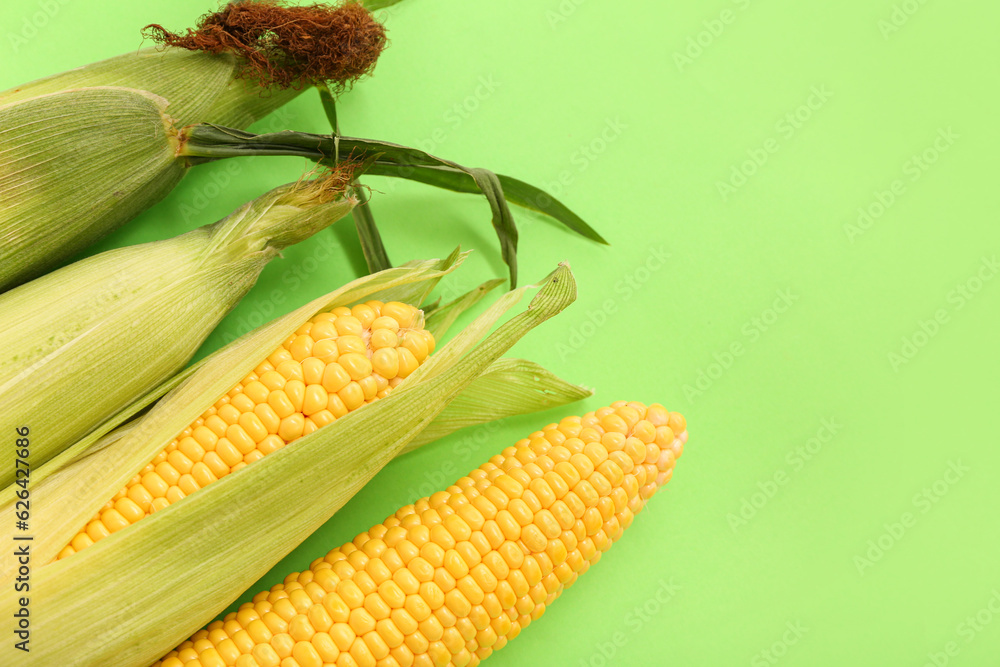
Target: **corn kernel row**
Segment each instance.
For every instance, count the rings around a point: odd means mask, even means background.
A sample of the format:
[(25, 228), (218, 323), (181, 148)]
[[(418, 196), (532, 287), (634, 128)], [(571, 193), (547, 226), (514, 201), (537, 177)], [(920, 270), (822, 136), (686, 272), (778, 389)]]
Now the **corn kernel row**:
[(384, 522), (313, 562), (309, 570), (289, 575), (285, 580), (189, 638), (153, 667), (463, 667), (476, 665), (511, 640), (584, 572), (618, 539), (657, 488), (668, 481), (687, 436), (683, 417), (658, 405), (620, 402), (581, 417), (570, 417), (530, 435), (443, 491), (402, 508)]
[(400, 302), (371, 301), (351, 308), (341, 307), (312, 317), (238, 384), (182, 432), (103, 507), (57, 556), (60, 560), (124, 528), (288, 444), (385, 395), (418, 367), (434, 349), (435, 340), (422, 326), (420, 311)]

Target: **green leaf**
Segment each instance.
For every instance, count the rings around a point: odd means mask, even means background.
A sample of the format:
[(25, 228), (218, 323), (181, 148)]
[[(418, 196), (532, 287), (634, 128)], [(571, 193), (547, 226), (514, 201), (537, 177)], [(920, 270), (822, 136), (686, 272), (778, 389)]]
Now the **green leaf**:
[(330, 124), (334, 135), (340, 134), (337, 116), (336, 103), (335, 99), (327, 84), (324, 83), (316, 85), (320, 96), (322, 106)]
[[(505, 197), (511, 203), (549, 216), (581, 236), (605, 245), (610, 245), (600, 234), (560, 201), (538, 188), (513, 177), (497, 174)], [(436, 187), (463, 193), (478, 194), (480, 190), (474, 179), (463, 171), (447, 167), (419, 166), (401, 165), (376, 161), (366, 172), (370, 174), (408, 179)]]
[[(99, 448), (104, 438), (128, 421), (139, 414), (187, 378), (202, 362), (198, 362), (181, 372), (173, 376), (127, 406), (96, 428), (92, 432), (39, 467), (31, 471), (31, 482), (34, 488), (51, 475), (79, 458), (92, 448)], [(13, 506), (15, 499), (15, 495), (19, 487), (12, 482), (0, 492), (0, 507)], [(4, 573), (0, 568), (0, 578)]]
[(504, 279), (493, 279), (484, 283), (452, 301), (442, 305), (438, 304), (432, 309), (425, 308), (425, 328), (430, 331), (436, 340), (441, 340), (454, 322), (460, 315), (480, 301), (486, 294), (503, 283)]
[(434, 421), (407, 445), (405, 453), (464, 428), (506, 418), (512, 416), (547, 410), (589, 397), (593, 394), (592, 390), (569, 383), (537, 364), (528, 360), (502, 358), (495, 362), (488, 371), (474, 381), (436, 417)]
[(470, 172), (489, 202), (493, 214), (492, 224), (500, 241), (502, 257), (509, 268), (510, 282), (513, 288), (517, 283), (517, 261), (516, 257), (518, 234), (513, 218), (503, 193), (503, 189), (495, 173), (482, 169), (472, 169)]
[(392, 159), (406, 166), (412, 163), (431, 165), (449, 166), (467, 173), (474, 181), (489, 203), (492, 214), (492, 224), (500, 242), (502, 257), (509, 268), (510, 280), (513, 288), (517, 283), (517, 260), (516, 256), (518, 235), (516, 226), (504, 195), (503, 189), (495, 173), (485, 169), (463, 167), (455, 163), (432, 156), (423, 151), (386, 142), (375, 142), (352, 138), (339, 137), (338, 147), (339, 155), (345, 155), (356, 158), (362, 154), (367, 158), (375, 157), (373, 164)]
[[(361, 247), (370, 273), (374, 273), (393, 267), (391, 263), (377, 227), (369, 204), (366, 192), (359, 182), (355, 179), (352, 191), (358, 202), (352, 214)], [(336, 101), (328, 86), (324, 83), (317, 86), (323, 107), (331, 126), (333, 134), (339, 138), (340, 134), (336, 106)]]
[(508, 201), (521, 206), (549, 216), (561, 223), (569, 229), (584, 237), (605, 245), (610, 245), (605, 239), (581, 218), (561, 202), (542, 190), (523, 181), (503, 174), (497, 174), (498, 178)]
[[(445, 159), (438, 158), (420, 150), (386, 142), (346, 137), (341, 137), (339, 143), (341, 155), (379, 156), (367, 172), (372, 174), (405, 178), (456, 191), (472, 193), (483, 190), (481, 182), (474, 172), (487, 171), (467, 168)], [(500, 188), (506, 199), (521, 206), (549, 215), (576, 233), (600, 243), (607, 244), (606, 240), (571, 210), (552, 196), (533, 186), (513, 177), (497, 175)]]
[(358, 202), (352, 213), (363, 254), (370, 273), (374, 273), (393, 267), (371, 211), (367, 196), (363, 187), (356, 187), (360, 185), (355, 181), (356, 186), (351, 189)]
[[(508, 199), (531, 209), (548, 214), (575, 232), (598, 242), (607, 243), (600, 235), (565, 206), (542, 191), (516, 179), (498, 176), (489, 170), (468, 168), (417, 149), (387, 142), (330, 135), (319, 135), (289, 131), (261, 135), (213, 125), (203, 124), (185, 128), (179, 153), (193, 163), (243, 155), (296, 155), (331, 165), (342, 159), (352, 159), (366, 162), (366, 173), (406, 178), (463, 192), (482, 192), (490, 203), (493, 225), (501, 244), (502, 256), (510, 268), (512, 286), (516, 285), (517, 266), (516, 261), (517, 231), (507, 203)], [(505, 183), (514, 191), (513, 196), (505, 191)]]

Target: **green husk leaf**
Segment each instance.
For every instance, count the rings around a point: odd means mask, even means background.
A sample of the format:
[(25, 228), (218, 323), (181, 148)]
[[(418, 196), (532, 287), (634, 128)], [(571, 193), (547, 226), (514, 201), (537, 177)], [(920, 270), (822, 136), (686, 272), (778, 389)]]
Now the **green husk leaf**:
[(362, 250), (369, 272), (373, 273), (393, 267), (374, 219), (366, 192), (363, 187), (352, 187), (352, 192), (359, 202), (352, 214)]
[[(408, 266), (359, 279), (247, 334), (206, 358), (170, 393), (152, 411), (140, 420), (141, 430), (133, 431), (122, 447), (105, 447), (109, 440), (88, 437), (88, 445), (77, 445), (73, 455), (58, 468), (47, 470), (44, 480), (32, 485), (33, 523), (45, 526), (44, 534), (36, 535), (32, 548), (36, 562), (46, 563), (54, 557), (88, 519), (138, 471), (156, 455), (171, 438), (194, 420), (241, 379), (303, 323), (319, 311), (389, 294), (415, 298), (410, 302), (419, 303), (443, 276), (457, 268), (465, 256), (456, 250), (446, 259), (412, 263)], [(12, 553), (0, 552), (0, 582), (6, 581), (17, 566)], [(13, 536), (13, 525), (0, 524), (0, 540)], [(82, 477), (87, 484), (77, 483)]]
[[(406, 282), (400, 281), (380, 288), (367, 298), (384, 301), (396, 301), (413, 304), (419, 304), (425, 301), (442, 277), (438, 278), (432, 282), (428, 281), (422, 282), (418, 281)], [(457, 246), (443, 261), (446, 267), (456, 263), (460, 263), (469, 255), (471, 251), (462, 252)], [(412, 261), (403, 265), (398, 269), (407, 269), (421, 266), (424, 262)], [(388, 274), (388, 270), (378, 275)]]
[[(202, 360), (168, 379), (127, 406), (96, 428), (92, 432), (39, 467), (31, 469), (31, 483), (36, 486), (53, 474), (87, 453), (93, 447), (101, 447), (98, 443), (129, 420), (138, 415), (188, 377), (205, 360)], [(11, 484), (0, 491), (0, 507), (13, 506), (18, 486)], [(0, 580), (6, 575), (0, 568)]]
[(177, 157), (177, 126), (211, 118), (237, 126), (247, 125), (294, 97), (281, 91), (262, 97), (259, 90), (243, 91), (244, 82), (232, 82), (233, 58), (199, 55), (174, 52), (131, 54), (28, 84), (0, 95), (0, 292), (44, 273), (158, 202), (176, 186), (190, 165)]
[(517, 286), (517, 250), (518, 232), (497, 175), (490, 171), (483, 169), (470, 169), (470, 173), (489, 203), (493, 214), (492, 224), (500, 242), (503, 261), (508, 265), (511, 286)]
[(316, 86), (320, 96), (322, 106), (332, 129), (333, 134), (340, 135), (336, 105), (336, 101), (328, 85), (324, 83)]
[(521, 359), (502, 358), (495, 362), (488, 371), (475, 380), (435, 418), (433, 422), (418, 435), (404, 448), (405, 453), (464, 428), (506, 418), (512, 416), (547, 410), (589, 397), (593, 394), (592, 390), (569, 383), (534, 362)]
[[(527, 332), (563, 309), (575, 299), (575, 283), (567, 266), (561, 266), (544, 280), (528, 309), (511, 318), (479, 344), (457, 337), (428, 360), (418, 381), (414, 374), (387, 396), (315, 432), (65, 560), (40, 567), (34, 572), (32, 604), (46, 612), (33, 618), (33, 658), (49, 665), (115, 664), (124, 667), (147, 665), (207, 622), (334, 513), (457, 396)], [(174, 432), (189, 415), (179, 417), (175, 397), (188, 391), (202, 393), (226, 386), (203, 373), (193, 377), (165, 399), (170, 407), (150, 412), (134, 431)], [(289, 316), (243, 341), (245, 347), (255, 346), (267, 337), (272, 338), (292, 321)], [(490, 329), (502, 313), (493, 307), (469, 327), (480, 334)], [(527, 290), (523, 287), (504, 300), (500, 311), (511, 308)], [(0, 600), (0, 614), (13, 614), (13, 595)], [(220, 364), (237, 362), (229, 353), (219, 354)], [(131, 433), (107, 449), (123, 448)], [(317, 305), (317, 301), (297, 312), (301, 316)]]
[[(366, 173), (408, 178), (460, 191), (469, 191), (465, 182), (454, 177), (448, 170), (462, 173), (486, 197), (492, 211), (492, 223), (501, 244), (502, 257), (509, 266), (512, 286), (516, 285), (516, 261), (517, 231), (509, 208), (503, 184), (504, 178), (488, 170), (468, 168), (417, 149), (386, 142), (333, 135), (320, 135), (289, 131), (258, 135), (240, 130), (208, 124), (201, 124), (185, 128), (180, 153), (195, 163), (230, 157), (258, 155), (288, 155), (299, 156), (329, 164), (335, 164), (343, 158), (368, 161)], [(605, 241), (566, 207), (541, 191), (515, 179), (508, 179), (522, 203), (533, 210), (549, 213), (572, 230), (600, 242)]]
[[(352, 214), (359, 240), (369, 273), (373, 273), (393, 267), (371, 211), (366, 191), (356, 180), (351, 192), (359, 201)], [(329, 121), (334, 135), (339, 137), (340, 133), (336, 107), (336, 101), (327, 84), (319, 84), (318, 88), (322, 105)]]
[[(65, 450), (42, 466), (32, 471), (32, 483), (37, 485), (54, 473), (90, 452), (100, 448), (106, 443), (104, 437), (139, 414), (189, 377), (212, 358), (208, 357), (199, 361), (173, 376), (107, 420), (84, 438)], [(436, 340), (441, 340), (457, 317), (480, 301), (487, 293), (503, 283), (504, 279), (496, 279), (486, 282), (462, 296), (434, 310), (432, 314), (425, 317), (425, 328), (433, 334)], [(418, 291), (403, 292), (399, 290), (383, 291), (373, 294), (372, 298), (378, 296), (385, 300), (417, 301), (428, 292), (425, 285)], [(17, 486), (10, 485), (0, 492), (0, 508), (13, 506)], [(457, 250), (444, 262), (448, 265), (459, 265), (463, 256)], [(419, 266), (419, 263), (408, 263), (405, 267)], [(0, 569), (0, 579), (5, 574)], [(477, 387), (475, 382), (469, 389)]]
[(37, 80), (0, 93), (0, 105), (46, 94), (87, 87), (106, 86), (124, 87), (148, 91), (170, 101), (170, 114), (179, 127), (198, 122), (208, 122), (235, 127), (246, 127), (296, 97), (302, 90), (269, 90), (263, 94), (259, 86), (235, 78), (237, 62), (232, 54), (211, 54), (176, 48), (151, 47), (134, 51)]
[(181, 49), (145, 49), (41, 79), (0, 93), (0, 292), (49, 270), (158, 202), (177, 185), (190, 163), (177, 157), (177, 128), (196, 122), (215, 122), (244, 128), (294, 98), (301, 91), (276, 89), (267, 91), (234, 78), (237, 60), (230, 54), (195, 53)]
[(42, 273), (162, 199), (179, 182), (186, 170), (183, 162), (176, 159), (177, 141), (167, 112), (168, 100), (141, 90), (107, 87), (72, 90), (27, 99), (0, 107), (0, 292)]
[[(572, 231), (586, 238), (605, 245), (610, 245), (602, 236), (574, 212), (557, 199), (542, 190), (523, 181), (503, 174), (497, 174), (506, 198), (509, 202), (551, 217)], [(477, 194), (481, 191), (475, 182), (466, 172), (448, 167), (398, 165), (377, 162), (368, 170), (368, 174), (402, 178), (453, 191), (472, 194)]]
[(451, 326), (460, 315), (475, 305), (488, 293), (503, 283), (504, 279), (495, 279), (484, 282), (476, 288), (445, 304), (440, 304), (429, 310), (425, 308), (425, 328), (430, 331), (436, 340), (441, 340)]

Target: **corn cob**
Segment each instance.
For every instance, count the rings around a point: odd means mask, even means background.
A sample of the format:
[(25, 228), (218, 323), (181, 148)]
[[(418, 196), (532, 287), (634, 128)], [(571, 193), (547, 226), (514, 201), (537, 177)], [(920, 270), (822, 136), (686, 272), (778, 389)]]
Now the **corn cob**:
[(418, 367), (435, 347), (434, 337), (423, 328), (422, 313), (409, 304), (371, 301), (349, 308), (341, 307), (316, 315), (172, 441), (97, 513), (60, 553), (58, 559), (64, 558), (237, 470), (385, 395)]
[[(307, 84), (331, 81), (337, 88), (370, 70), (385, 44), (384, 28), (361, 6), (349, 3), (341, 7), (285, 8), (273, 3), (241, 2), (224, 10), (234, 16), (251, 16), (262, 7), (267, 12), (254, 27), (215, 22), (210, 34), (225, 43), (206, 44), (201, 52), (178, 47), (144, 49), (31, 82), (0, 93), (0, 292), (39, 275), (122, 225), (166, 196), (179, 182), (192, 163), (179, 153), (178, 128), (198, 122), (244, 128), (296, 97)], [(252, 67), (300, 73), (298, 80), (260, 80), (267, 88), (242, 79)], [(291, 52), (289, 42), (271, 43), (290, 31), (307, 44), (322, 43), (315, 51)], [(237, 46), (233, 34), (245, 39)]]
[[(577, 293), (570, 267), (562, 265), (536, 284), (504, 294), (384, 398), (347, 415), (186, 498), (62, 561), (51, 562), (88, 519), (176, 436), (318, 312), (373, 300), (425, 303), (431, 291), (459, 265), (465, 254), (454, 251), (448, 258), (418, 262), (357, 279), (244, 336), (199, 362), (149, 411), (105, 438), (84, 438), (61, 458), (33, 474), (32, 524), (45, 526), (32, 543), (31, 603), (46, 613), (32, 615), (32, 665), (146, 667), (206, 624), (332, 516), (419, 433), (472, 388), (518, 340), (572, 303)], [(13, 585), (19, 565), (13, 549), (0, 553), (0, 576)], [(543, 388), (533, 409), (516, 397), (507, 415), (553, 406)], [(23, 661), (12, 642), (0, 646), (0, 665)], [(14, 596), (0, 596), (0, 616), (11, 618), (19, 606)], [(437, 316), (428, 316), (428, 330), (440, 331), (443, 323)], [(527, 385), (550, 384), (529, 373), (522, 380)], [(0, 527), (9, 542), (16, 530), (10, 521)], [(537, 290), (533, 298), (509, 318), (501, 319)], [(474, 393), (487, 401), (489, 382)], [(510, 400), (502, 391), (494, 393), (498, 404)], [(15, 495), (8, 493), (6, 506), (13, 510)]]
[[(129, 403), (182, 369), (218, 323), (255, 284), (260, 272), (284, 248), (301, 241), (347, 214), (355, 201), (343, 195), (352, 172), (342, 170), (323, 178), (282, 186), (242, 206), (225, 219), (171, 239), (111, 250), (82, 260), (0, 295), (0, 311), (5, 315), (0, 326), (0, 430), (7, 432), (23, 424), (43, 435), (32, 444), (32, 465), (37, 468)], [(14, 480), (13, 467), (0, 467), (0, 488)], [(38, 411), (37, 405), (61, 405), (64, 412)]]
[(404, 507), (384, 522), (313, 562), (308, 571), (296, 573), (196, 634), (155, 663), (154, 667), (390, 667), (473, 666), (504, 646), (593, 565), (630, 524), (657, 488), (668, 482), (687, 437), (684, 418), (659, 406), (620, 401), (582, 417), (570, 417), (530, 435), (443, 491)]

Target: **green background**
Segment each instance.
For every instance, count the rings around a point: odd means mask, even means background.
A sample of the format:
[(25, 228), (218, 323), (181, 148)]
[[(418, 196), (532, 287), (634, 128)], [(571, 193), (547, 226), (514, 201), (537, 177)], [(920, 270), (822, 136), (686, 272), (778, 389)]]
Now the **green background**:
[[(419, 488), (441, 488), (544, 423), (623, 399), (658, 401), (687, 415), (691, 439), (671, 484), (656, 496), (622, 541), (539, 621), (487, 662), (491, 665), (996, 665), (1000, 636), (1000, 581), (998, 405), (1000, 281), (996, 279), (997, 227), (997, 4), (970, 0), (853, 0), (831, 4), (773, 0), (617, 3), (597, 0), (509, 0), (503, 3), (407, 0), (386, 14), (391, 42), (375, 72), (341, 99), (343, 132), (415, 145), (464, 164), (488, 167), (551, 189), (609, 239), (611, 247), (594, 245), (520, 209), (522, 280), (538, 279), (563, 259), (573, 264), (579, 283), (579, 302), (517, 346), (515, 352), (597, 391), (586, 403), (449, 438), (395, 462), (260, 584), (268, 586), (422, 495)], [(138, 3), (125, 0), (30, 0), (0, 5), (0, 89), (140, 47), (139, 28), (152, 21), (179, 29), (213, 6), (203, 0)], [(477, 250), (456, 281), (463, 289), (504, 272), (484, 200), (371, 177), (376, 215), (394, 261), (446, 255), (457, 244)], [(258, 159), (198, 167), (165, 201), (99, 246), (105, 248), (170, 236), (222, 217), (241, 203), (302, 174), (301, 159)], [(269, 312), (284, 312), (342, 284), (364, 270), (353, 227), (346, 221), (275, 260), (254, 290), (206, 343), (203, 355)], [(327, 130), (316, 95), (310, 91), (256, 129)], [(295, 272), (333, 241), (332, 257), (296, 284)]]

